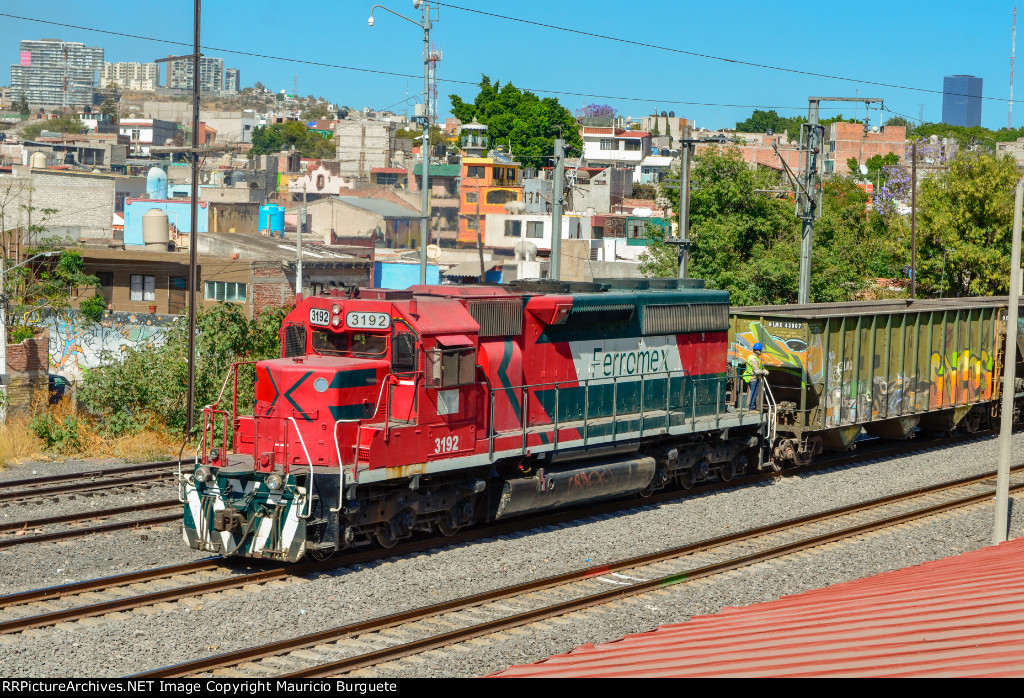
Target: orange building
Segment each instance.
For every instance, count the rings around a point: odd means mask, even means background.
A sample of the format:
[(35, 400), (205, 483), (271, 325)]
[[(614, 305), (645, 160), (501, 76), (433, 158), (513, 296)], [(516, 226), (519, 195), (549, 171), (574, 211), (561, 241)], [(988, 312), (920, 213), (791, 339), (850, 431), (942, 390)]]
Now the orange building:
[(476, 247), (478, 240), (486, 240), (485, 219), (487, 213), (508, 213), (505, 204), (511, 201), (524, 202), (524, 195), (520, 175), (520, 165), (505, 154), (492, 152), (487, 156), (483, 155), (486, 145), (485, 126), (475, 123), (462, 125), (463, 136), (462, 140), (463, 154), (460, 174), (461, 180), (459, 198), (459, 228), (457, 238), (457, 247)]

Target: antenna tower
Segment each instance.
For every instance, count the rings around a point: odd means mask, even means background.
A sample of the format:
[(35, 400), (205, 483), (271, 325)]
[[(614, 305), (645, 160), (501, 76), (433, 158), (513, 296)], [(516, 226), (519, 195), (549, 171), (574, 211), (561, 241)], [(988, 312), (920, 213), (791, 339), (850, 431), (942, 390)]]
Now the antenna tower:
[(1016, 18), (1016, 6), (1014, 6), (1012, 16), (1011, 52), (1010, 67), (1010, 80), (1009, 103), (1008, 128), (1012, 129), (1013, 89), (1014, 74), (1015, 52)]
[(428, 70), (429, 99), (430, 103), (428, 116), (431, 124), (437, 123), (437, 77), (436, 73), (438, 64), (442, 58), (442, 52), (439, 50), (432, 49), (428, 56), (428, 61), (429, 65)]

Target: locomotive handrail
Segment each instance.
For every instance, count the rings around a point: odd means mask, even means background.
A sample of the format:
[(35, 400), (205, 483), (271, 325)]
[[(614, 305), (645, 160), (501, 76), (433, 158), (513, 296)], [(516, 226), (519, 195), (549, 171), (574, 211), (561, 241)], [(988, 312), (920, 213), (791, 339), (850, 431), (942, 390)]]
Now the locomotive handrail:
[(307, 492), (307, 510), (305, 514), (300, 513), (296, 516), (301, 519), (308, 519), (312, 511), (312, 502), (314, 494), (314, 481), (313, 464), (307, 449), (302, 435), (299, 429), (294, 417), (286, 418), (292, 423), (298, 436), (309, 466), (309, 478)]
[[(339, 490), (338, 507), (329, 509), (333, 512), (340, 511), (343, 499), (344, 487), (344, 470), (345, 466), (342, 460), (338, 438), (338, 426), (343, 423), (357, 423), (356, 437), (354, 445), (354, 454), (353, 469), (358, 470), (359, 451), (362, 423), (365, 419), (359, 418), (337, 419), (334, 424), (333, 435), (339, 470)], [(388, 373), (385, 377), (380, 389), (375, 409), (371, 418), (375, 417), (380, 410), (385, 384), (389, 384), (393, 374)]]

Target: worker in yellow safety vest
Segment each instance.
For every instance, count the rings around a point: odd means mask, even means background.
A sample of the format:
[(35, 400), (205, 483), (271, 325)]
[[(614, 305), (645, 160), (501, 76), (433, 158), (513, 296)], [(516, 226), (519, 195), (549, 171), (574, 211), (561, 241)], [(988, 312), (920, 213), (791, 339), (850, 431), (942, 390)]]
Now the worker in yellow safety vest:
[(753, 349), (753, 353), (748, 359), (746, 368), (743, 374), (743, 379), (749, 386), (749, 409), (753, 410), (757, 409), (757, 404), (758, 388), (763, 377), (767, 376), (767, 372), (764, 367), (761, 355), (763, 351), (763, 345), (759, 342), (754, 344)]

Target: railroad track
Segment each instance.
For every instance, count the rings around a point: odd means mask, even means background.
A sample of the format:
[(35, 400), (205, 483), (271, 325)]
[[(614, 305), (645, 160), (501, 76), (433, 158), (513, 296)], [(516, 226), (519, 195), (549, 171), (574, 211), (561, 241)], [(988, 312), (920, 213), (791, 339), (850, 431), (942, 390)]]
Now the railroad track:
[[(710, 576), (962, 507), (992, 500), (995, 472), (939, 485), (650, 554), (584, 569), (299, 637), (206, 658), (137, 675), (144, 678), (202, 676), (212, 673), (253, 677), (312, 678), (337, 676), (516, 628), (606, 604), (631, 603), (630, 597)], [(1024, 492), (1024, 464), (1015, 467), (1010, 492)], [(413, 638), (402, 643), (397, 637)]]
[(147, 483), (176, 477), (179, 460), (158, 462), (87, 471), (79, 473), (5, 481), (0, 482), (0, 505), (7, 503), (33, 499), (41, 497), (58, 497), (63, 495), (85, 493)]
[[(18, 521), (0, 524), (0, 550), (28, 543), (53, 542), (113, 531), (147, 527), (181, 520), (181, 503), (175, 499), (76, 513), (44, 518)], [(169, 510), (174, 509), (174, 513), (145, 518), (95, 524), (90, 526), (47, 532), (42, 529), (57, 526), (89, 522), (101, 519), (107, 519), (143, 511)]]
[[(383, 552), (374, 548), (351, 551), (331, 560), (283, 565), (245, 559), (216, 558), (0, 596), (0, 635), (133, 610), (142, 607), (278, 581), (338, 568), (378, 561), (383, 558), (415, 554), (449, 545), (466, 543), (565, 523), (675, 501), (685, 496), (708, 493), (783, 476), (789, 472), (803, 474), (815, 469), (825, 469), (869, 459), (876, 459), (945, 445), (949, 442), (962, 443), (964, 437), (933, 441), (907, 442), (871, 442), (871, 448), (837, 455), (814, 465), (781, 473), (761, 473), (738, 482), (701, 484), (687, 490), (659, 492), (643, 500), (632, 499), (611, 501), (522, 520), (515, 519), (469, 529), (449, 537), (410, 541)], [(253, 566), (262, 568), (254, 572), (238, 571)], [(120, 526), (127, 529), (141, 524), (133, 522)], [(167, 520), (177, 520), (181, 514), (168, 515)], [(139, 593), (139, 585), (145, 585), (150, 588)], [(974, 434), (971, 439), (983, 438), (985, 434)], [(54, 604), (63, 607), (53, 611)]]

